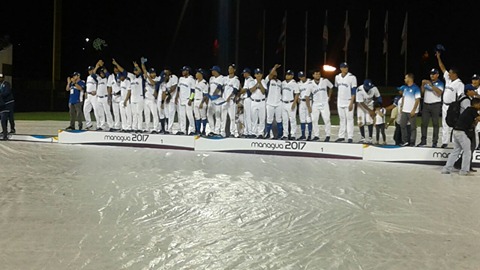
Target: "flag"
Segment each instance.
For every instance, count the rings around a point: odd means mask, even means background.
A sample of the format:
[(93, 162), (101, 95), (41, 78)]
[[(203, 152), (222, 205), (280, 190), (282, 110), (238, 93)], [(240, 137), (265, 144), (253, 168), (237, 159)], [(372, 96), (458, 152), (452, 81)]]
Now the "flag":
[(323, 36), (322, 34), (323, 42), (323, 51), (325, 52), (327, 50), (328, 42), (328, 28), (327, 24), (328, 18), (328, 11), (326, 11), (325, 16), (325, 20), (323, 28)]
[(370, 11), (369, 9), (367, 20), (365, 24), (365, 40), (364, 51), (366, 54), (369, 50), (369, 35), (370, 19)]
[(387, 10), (385, 15), (384, 30), (383, 47), (383, 54), (387, 54), (388, 48), (388, 12)]
[(402, 39), (401, 54), (401, 55), (405, 54), (405, 53), (407, 49), (407, 39), (408, 35), (407, 31), (408, 25), (408, 13), (406, 13), (406, 14), (403, 26), (401, 38)]
[(345, 44), (342, 50), (346, 52), (348, 49), (348, 44), (350, 37), (350, 28), (348, 22), (348, 11), (346, 11), (346, 16), (344, 25), (345, 33)]
[(287, 19), (287, 13), (286, 11), (282, 21), (282, 28), (278, 41), (278, 47), (276, 51), (277, 54), (284, 50), (286, 45), (286, 37)]

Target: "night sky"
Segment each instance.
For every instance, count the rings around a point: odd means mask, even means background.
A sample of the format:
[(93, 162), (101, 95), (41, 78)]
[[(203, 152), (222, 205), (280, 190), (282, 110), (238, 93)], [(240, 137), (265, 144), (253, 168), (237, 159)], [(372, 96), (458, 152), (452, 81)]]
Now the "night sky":
[[(343, 26), (346, 10), (348, 10), (351, 33), (348, 54), (350, 69), (361, 82), (365, 77), (364, 28), (368, 10), (371, 9), (370, 52), (369, 76), (378, 85), (385, 85), (385, 57), (382, 53), (385, 10), (389, 10), (389, 85), (403, 84), (404, 57), (400, 55), (401, 35), (405, 12), (409, 14), (407, 71), (416, 74), (418, 83), (430, 68), (437, 67), (432, 50), (437, 43), (443, 44), (447, 50), (444, 56), (446, 67), (454, 66), (460, 69), (462, 79), (468, 83), (473, 73), (480, 72), (479, 24), (477, 6), (474, 1), (460, 1), (445, 5), (438, 1), (269, 1), (241, 0), (238, 63), (239, 67), (262, 67), (263, 15), (265, 9), (265, 69), (277, 63), (283, 64), (283, 53), (276, 53), (284, 14), (287, 10), (287, 69), (300, 70), (304, 67), (305, 14), (308, 10), (308, 71), (323, 65), (322, 35), (325, 12), (328, 8), (329, 45), (327, 52), (327, 63), (337, 66), (344, 60), (343, 47)], [(176, 72), (184, 65), (207, 68), (219, 63), (225, 72), (227, 63), (235, 61), (235, 37), (236, 1), (230, 1), (231, 12), (219, 12), (219, 0), (209, 1), (189, 0), (181, 25), (177, 26), (184, 2), (179, 0), (151, 1), (62, 1), (62, 19), (61, 80), (74, 71), (86, 74), (86, 67), (95, 63), (97, 59), (103, 59), (111, 70), (112, 56), (127, 69), (132, 69), (132, 61), (139, 61), (142, 55), (149, 59), (147, 66), (159, 68), (170, 66)], [(52, 70), (53, 1), (37, 1), (28, 5), (20, 1), (9, 1), (3, 5), (1, 36), (8, 35), (14, 46), (13, 76), (18, 79), (50, 80)], [(220, 50), (229, 46), (224, 59), (215, 54), (213, 43), (222, 30), (230, 44), (220, 43)], [(101, 38), (109, 45), (101, 51), (96, 51), (91, 44), (97, 38)], [(219, 18), (226, 18), (227, 23), (218, 27)], [(426, 50), (430, 56), (426, 60), (421, 57)]]

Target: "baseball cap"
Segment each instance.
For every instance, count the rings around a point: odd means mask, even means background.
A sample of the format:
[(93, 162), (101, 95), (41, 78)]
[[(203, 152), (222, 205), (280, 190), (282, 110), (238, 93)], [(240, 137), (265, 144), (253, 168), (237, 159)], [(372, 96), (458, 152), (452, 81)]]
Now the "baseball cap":
[(197, 71), (195, 72), (202, 74), (204, 77), (206, 73), (204, 69), (200, 68), (199, 68), (195, 70)]
[(476, 89), (472, 84), (468, 84), (466, 85), (465, 86), (464, 91), (466, 92), (470, 90), (471, 90), (475, 91)]
[(251, 70), (248, 68), (244, 68), (242, 72), (242, 74), (247, 73), (251, 74)]
[(260, 68), (256, 68), (254, 71), (254, 74), (263, 74), (262, 70)]
[(149, 73), (156, 73), (156, 72), (155, 68), (150, 68), (149, 71)]
[(297, 77), (298, 75), (298, 79), (299, 78), (305, 77), (305, 73), (303, 71), (299, 71)]
[(229, 67), (233, 67), (231, 68), (236, 69), (236, 65), (233, 63), (229, 64)]
[(340, 68), (348, 68), (348, 66), (347, 62), (343, 62), (340, 64)]
[(365, 79), (363, 84), (364, 88), (364, 89), (368, 91), (369, 90), (373, 87), (374, 87), (374, 86), (370, 79)]
[(439, 74), (439, 73), (438, 69), (434, 68), (430, 70), (430, 74)]
[[(73, 77), (74, 76), (80, 76), (80, 73), (78, 72), (73, 72), (71, 76)], [(0, 77), (3, 77), (3, 74), (0, 74)]]
[(221, 71), (220, 67), (215, 65), (216, 66), (214, 66), (209, 70), (213, 71), (216, 71), (220, 73)]
[(119, 72), (117, 75), (117, 78), (126, 77), (126, 73), (124, 70), (123, 72)]
[(94, 69), (94, 67), (92, 66), (88, 66), (87, 70), (89, 71)]
[(285, 74), (286, 75), (294, 75), (294, 71), (290, 70), (287, 70)]
[(191, 68), (188, 66), (183, 66), (181, 70), (182, 71), (189, 71), (190, 73)]
[(471, 79), (474, 80), (479, 80), (480, 79), (480, 75), (476, 74), (474, 74)]

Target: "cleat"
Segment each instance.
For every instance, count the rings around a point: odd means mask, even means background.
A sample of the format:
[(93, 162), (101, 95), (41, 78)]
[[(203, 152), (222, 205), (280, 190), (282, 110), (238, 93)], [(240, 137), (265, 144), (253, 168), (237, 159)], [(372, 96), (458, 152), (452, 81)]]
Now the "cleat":
[(320, 138), (315, 136), (312, 140), (313, 141), (319, 141), (320, 139)]
[(330, 140), (330, 136), (326, 136), (325, 140), (323, 141), (325, 142), (329, 142)]
[(348, 143), (352, 143), (353, 141), (353, 139), (348, 139)]
[(445, 148), (449, 145), (447, 144), (443, 144), (442, 143), (441, 148)]
[(343, 138), (339, 138), (334, 142), (343, 142), (346, 140)]

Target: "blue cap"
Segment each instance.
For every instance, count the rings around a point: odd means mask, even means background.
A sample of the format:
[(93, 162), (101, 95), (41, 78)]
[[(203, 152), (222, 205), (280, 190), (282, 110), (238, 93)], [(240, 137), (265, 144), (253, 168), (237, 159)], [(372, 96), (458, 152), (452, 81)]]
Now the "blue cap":
[(149, 73), (156, 73), (156, 72), (155, 68), (150, 68), (149, 71)]
[(294, 77), (294, 71), (292, 70), (287, 70), (285, 74), (286, 75), (293, 75)]
[(182, 71), (189, 71), (190, 73), (191, 69), (189, 66), (183, 66), (181, 70)]
[(343, 62), (340, 64), (340, 68), (348, 68), (348, 66), (347, 62)]
[(479, 80), (480, 78), (480, 76), (477, 74), (473, 74), (472, 78), (470, 79), (475, 80)]
[(242, 72), (242, 74), (247, 73), (251, 74), (251, 70), (248, 68), (244, 68)]
[(365, 79), (363, 85), (364, 89), (368, 91), (369, 90), (374, 87), (374, 86), (370, 79)]
[(439, 73), (438, 69), (434, 68), (430, 70), (430, 74), (439, 74)]
[(260, 68), (256, 68), (254, 71), (254, 74), (263, 74), (262, 70)]
[(195, 71), (198, 73), (203, 74), (201, 75), (205, 77), (206, 75), (206, 71), (204, 69), (200, 68), (199, 68)]
[(465, 86), (464, 91), (467, 92), (469, 90), (471, 90), (475, 91), (476, 89), (472, 84), (468, 84), (466, 85)]
[(434, 49), (436, 52), (442, 51), (446, 51), (445, 47), (441, 44), (437, 44)]
[(90, 66), (88, 66), (87, 70), (89, 71), (94, 69), (96, 67)]
[(71, 76), (73, 77), (74, 76), (80, 76), (80, 73), (78, 72), (73, 72)]
[(220, 67), (215, 65), (216, 66), (214, 66), (209, 70), (213, 71), (217, 71), (219, 74), (221, 72), (221, 68)]
[(303, 71), (299, 71), (297, 77), (298, 75), (298, 78), (306, 77), (304, 72)]
[(117, 75), (117, 78), (120, 79), (122, 77), (126, 77), (126, 73), (124, 70), (123, 72), (119, 72)]

